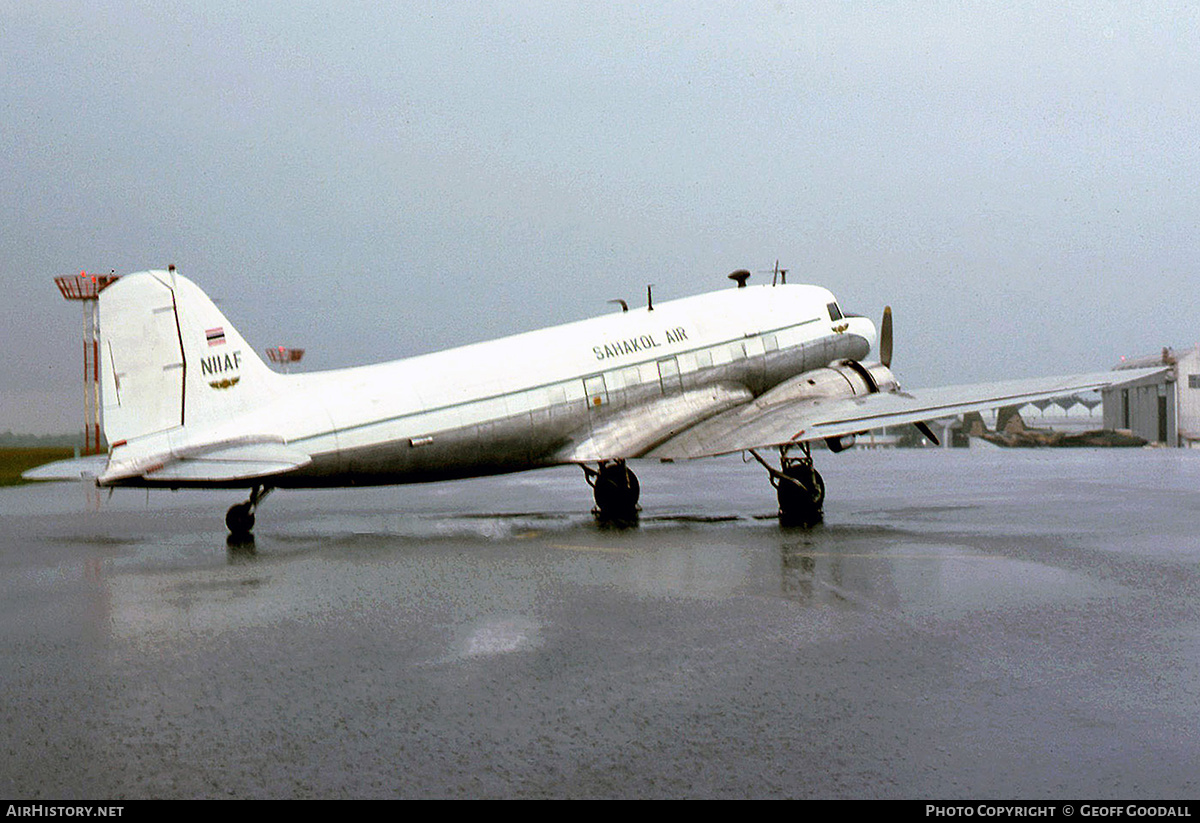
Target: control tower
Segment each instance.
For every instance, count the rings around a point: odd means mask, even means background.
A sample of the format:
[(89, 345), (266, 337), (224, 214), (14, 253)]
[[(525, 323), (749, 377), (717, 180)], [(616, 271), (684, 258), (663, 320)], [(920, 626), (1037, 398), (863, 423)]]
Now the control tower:
[(77, 275), (55, 277), (55, 282), (65, 299), (81, 301), (83, 318), (84, 450), (84, 455), (101, 453), (101, 435), (99, 373), (99, 324), (98, 301), (100, 292), (119, 278), (114, 272), (102, 275), (90, 274), (82, 271)]

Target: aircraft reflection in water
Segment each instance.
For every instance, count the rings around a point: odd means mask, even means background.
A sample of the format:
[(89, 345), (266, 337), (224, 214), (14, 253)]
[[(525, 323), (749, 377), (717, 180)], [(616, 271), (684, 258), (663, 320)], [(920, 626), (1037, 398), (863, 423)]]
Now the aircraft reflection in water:
[[(583, 468), (601, 519), (620, 523), (636, 521), (640, 486), (625, 460), (646, 456), (671, 461), (747, 451), (763, 465), (777, 490), (780, 522), (805, 526), (821, 520), (825, 489), (808, 444), (821, 439), (836, 453), (869, 429), (911, 423), (936, 442), (925, 420), (1133, 381), (1162, 369), (1130, 370), (903, 392), (892, 372), (891, 312), (885, 308), (876, 361), (866, 360), (877, 340), (876, 328), (868, 318), (843, 313), (834, 295), (819, 286), (784, 283), (747, 287), (745, 269), (730, 274), (736, 287), (379, 365), (304, 374), (278, 374), (269, 369), (204, 292), (172, 268), (124, 276), (100, 293), (101, 404), (109, 454), (43, 466), (25, 474), (30, 479), (94, 478), (99, 487), (249, 488), (249, 499), (230, 508), (225, 521), (235, 538), (250, 535), (258, 506), (272, 489), (428, 482), (570, 464)], [(768, 447), (779, 451), (778, 468), (758, 453)]]

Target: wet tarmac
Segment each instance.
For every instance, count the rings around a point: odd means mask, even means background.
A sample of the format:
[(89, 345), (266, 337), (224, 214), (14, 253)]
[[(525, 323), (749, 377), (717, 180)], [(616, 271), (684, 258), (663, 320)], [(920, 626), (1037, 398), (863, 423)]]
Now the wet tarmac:
[(828, 490), (825, 525), (811, 531), (781, 531), (764, 471), (737, 458), (675, 465), (636, 464), (643, 490), (641, 526), (628, 531), (598, 527), (581, 471), (566, 469), (422, 487), (275, 493), (260, 508), (254, 546), (228, 547), (222, 517), (237, 493), (119, 491), (110, 498), (71, 484), (0, 489), (0, 797), (57, 799), (235, 797), (631, 797), (1193, 798), (1200, 794), (1200, 539), (1200, 453), (1161, 450), (1065, 451), (954, 450), (818, 454)]

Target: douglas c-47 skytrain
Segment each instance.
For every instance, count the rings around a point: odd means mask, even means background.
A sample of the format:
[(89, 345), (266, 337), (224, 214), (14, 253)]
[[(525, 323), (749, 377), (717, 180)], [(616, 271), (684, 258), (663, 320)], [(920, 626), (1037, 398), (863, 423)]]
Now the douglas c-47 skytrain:
[[(914, 424), (935, 441), (924, 420), (1113, 385), (1141, 378), (1155, 369), (1077, 375), (904, 392), (891, 371), (891, 314), (885, 309), (876, 361), (867, 361), (878, 334), (869, 318), (844, 314), (833, 294), (817, 285), (745, 285), (748, 271), (731, 274), (738, 287), (379, 365), (290, 375), (271, 372), (203, 291), (172, 268), (123, 276), (100, 294), (101, 403), (109, 454), (50, 464), (26, 473), (28, 479), (94, 478), (99, 487), (249, 488), (249, 499), (230, 508), (225, 521), (234, 537), (250, 534), (258, 505), (271, 489), (413, 483), (512, 472), (564, 464), (579, 465), (594, 491), (597, 517), (614, 522), (635, 521), (640, 483), (625, 461), (645, 457), (671, 461), (747, 451), (763, 465), (777, 491), (782, 524), (809, 525), (821, 519), (824, 487), (808, 445), (823, 439), (834, 453), (851, 445), (856, 434), (889, 425)], [(759, 452), (778, 450), (778, 467)]]

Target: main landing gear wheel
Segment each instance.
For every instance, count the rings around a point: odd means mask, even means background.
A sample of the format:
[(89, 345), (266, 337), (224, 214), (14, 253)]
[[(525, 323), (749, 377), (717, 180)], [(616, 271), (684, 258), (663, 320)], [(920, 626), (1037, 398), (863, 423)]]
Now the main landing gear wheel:
[(822, 477), (809, 460), (806, 464), (795, 464), (784, 467), (776, 483), (779, 511), (778, 515), (781, 526), (790, 527), (811, 527), (823, 521), (823, 503), (825, 496), (825, 489)]
[(637, 522), (639, 508), (637, 504), (640, 496), (640, 484), (635, 474), (623, 460), (601, 462), (597, 471), (583, 466), (587, 481), (593, 487), (596, 506), (593, 512), (600, 522), (618, 525), (629, 525)]
[[(815, 468), (807, 444), (800, 444), (796, 447), (788, 446), (781, 447), (781, 469), (775, 469), (753, 450), (748, 451), (768, 471), (772, 485), (776, 488), (779, 507), (778, 514), (780, 526), (809, 528), (822, 522), (825, 487), (822, 477)], [(791, 448), (801, 448), (803, 457), (790, 456)]]
[(225, 520), (231, 539), (243, 539), (252, 538), (252, 531), (255, 524), (255, 511), (258, 505), (271, 491), (270, 487), (255, 486), (251, 492), (250, 497), (246, 502), (236, 504), (228, 510)]

